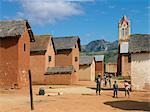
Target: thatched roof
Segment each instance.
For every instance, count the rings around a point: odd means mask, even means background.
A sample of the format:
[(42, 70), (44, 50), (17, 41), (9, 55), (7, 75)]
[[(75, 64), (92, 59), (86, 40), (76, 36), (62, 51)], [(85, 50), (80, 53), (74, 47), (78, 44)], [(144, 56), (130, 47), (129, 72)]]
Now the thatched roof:
[(49, 35), (36, 35), (35, 38), (35, 42), (31, 43), (30, 46), (30, 50), (31, 54), (45, 54), (45, 53), (47, 50), (48, 44), (50, 44), (50, 42), (51, 36)]
[(70, 74), (74, 72), (74, 67), (72, 66), (68, 66), (64, 67), (48, 67), (47, 72), (44, 74), (47, 75), (60, 74)]
[(94, 59), (95, 59), (94, 56), (80, 56), (80, 60), (79, 58), (80, 62), (80, 65), (91, 65)]
[(71, 36), (69, 37), (57, 37), (53, 38), (54, 46), (56, 50), (60, 50), (71, 49), (76, 46), (74, 45), (77, 43), (78, 43), (79, 49), (79, 51), (81, 47), (80, 46), (80, 40), (78, 36)]
[(129, 43), (129, 52), (132, 53), (148, 52), (150, 52), (150, 34), (133, 34), (135, 35), (131, 35)]
[(118, 54), (115, 54), (111, 56), (107, 59), (108, 60), (104, 62), (107, 63), (117, 63)]
[(29, 35), (30, 35), (30, 40), (33, 41), (34, 41), (34, 38), (33, 33), (29, 24), (28, 21), (24, 20), (11, 20), (13, 21), (3, 20), (5, 21), (0, 21), (0, 38), (13, 37), (21, 37), (21, 36), (25, 30), (26, 26), (27, 27)]
[(104, 61), (104, 55), (96, 55), (95, 58), (96, 61)]

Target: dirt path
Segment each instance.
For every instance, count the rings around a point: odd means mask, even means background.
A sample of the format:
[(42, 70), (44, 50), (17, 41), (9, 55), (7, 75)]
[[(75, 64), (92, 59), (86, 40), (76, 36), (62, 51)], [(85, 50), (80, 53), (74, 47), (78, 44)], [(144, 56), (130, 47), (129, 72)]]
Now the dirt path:
[[(150, 111), (150, 104), (147, 102), (150, 102), (150, 93), (148, 92), (132, 92), (131, 97), (129, 98), (125, 98), (124, 95), (124, 91), (119, 91), (119, 98), (112, 98), (112, 90), (103, 90), (101, 95), (96, 97), (95, 93), (95, 89), (90, 89), (94, 87), (94, 83), (92, 83), (90, 87), (90, 85), (86, 86), (80, 84), (76, 85), (68, 86), (59, 85), (55, 86), (44, 86), (46, 89), (46, 93), (52, 93), (63, 92), (63, 95), (57, 96), (40, 96), (36, 95), (40, 86), (33, 86), (34, 98), (34, 106), (35, 110), (32, 112), (85, 112), (83, 111), (90, 112), (126, 112), (130, 111), (137, 112)], [(27, 90), (4, 90), (6, 91), (0, 90), (0, 112), (30, 112), (30, 107), (29, 96), (28, 98), (29, 91)]]

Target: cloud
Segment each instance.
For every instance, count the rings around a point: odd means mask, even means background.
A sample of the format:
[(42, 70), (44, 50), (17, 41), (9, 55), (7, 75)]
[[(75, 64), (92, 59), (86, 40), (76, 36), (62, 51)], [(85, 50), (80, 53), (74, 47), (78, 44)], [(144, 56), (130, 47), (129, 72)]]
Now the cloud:
[(97, 0), (63, 0), (65, 1), (69, 1), (80, 2), (93, 2)]
[(130, 11), (130, 12), (136, 14), (141, 12), (138, 10), (133, 9), (131, 10)]
[(150, 9), (150, 6), (147, 6), (146, 9)]
[(127, 9), (123, 7), (123, 8), (120, 9), (123, 11), (125, 11)]
[[(43, 25), (42, 24), (50, 23), (52, 24), (56, 22), (56, 21), (63, 20), (71, 16), (77, 16), (83, 14), (84, 14), (84, 12), (79, 2), (91, 2), (95, 0), (15, 0), (15, 2), (19, 2), (22, 8), (22, 11), (18, 12), (17, 13), (17, 18), (23, 18), (27, 19), (33, 23), (39, 24)], [(9, 0), (9, 2), (14, 2), (11, 0)]]
[(103, 11), (99, 13), (103, 15), (107, 14), (107, 12)]
[(117, 6), (111, 5), (109, 6), (108, 7), (108, 8), (113, 9)]

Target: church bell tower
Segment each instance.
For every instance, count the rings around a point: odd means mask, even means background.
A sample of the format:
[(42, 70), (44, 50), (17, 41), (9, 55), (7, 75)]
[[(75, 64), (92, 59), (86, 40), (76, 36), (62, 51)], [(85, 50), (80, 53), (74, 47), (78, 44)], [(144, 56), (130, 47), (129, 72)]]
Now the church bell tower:
[(129, 41), (130, 31), (130, 23), (129, 19), (125, 16), (123, 16), (119, 22), (118, 26), (119, 32), (119, 44), (121, 44), (123, 42), (128, 42)]
[(117, 73), (118, 75), (122, 75), (123, 77), (130, 76), (131, 61), (131, 57), (129, 51), (128, 52), (129, 44), (130, 33), (130, 23), (129, 19), (125, 16), (123, 16), (119, 22), (118, 25), (118, 56)]

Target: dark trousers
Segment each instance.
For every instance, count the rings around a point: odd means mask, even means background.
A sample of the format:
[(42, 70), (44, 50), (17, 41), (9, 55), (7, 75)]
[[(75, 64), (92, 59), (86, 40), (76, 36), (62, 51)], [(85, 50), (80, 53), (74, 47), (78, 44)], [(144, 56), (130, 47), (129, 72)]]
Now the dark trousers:
[(130, 89), (125, 89), (125, 96), (128, 95), (129, 96), (130, 95), (129, 90)]
[(107, 84), (107, 80), (105, 78), (105, 87)]
[(111, 80), (109, 80), (109, 85), (111, 89)]
[(98, 83), (97, 82), (96, 89), (96, 94), (98, 91), (100, 95), (101, 88), (101, 85)]
[(114, 89), (114, 92), (113, 97), (117, 97), (118, 91), (118, 89)]

